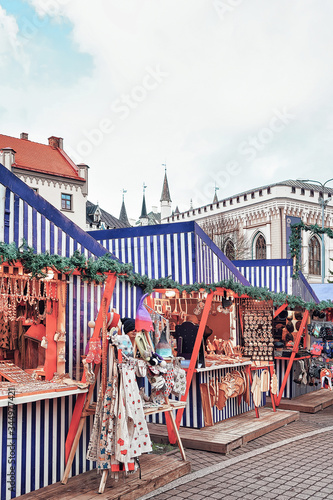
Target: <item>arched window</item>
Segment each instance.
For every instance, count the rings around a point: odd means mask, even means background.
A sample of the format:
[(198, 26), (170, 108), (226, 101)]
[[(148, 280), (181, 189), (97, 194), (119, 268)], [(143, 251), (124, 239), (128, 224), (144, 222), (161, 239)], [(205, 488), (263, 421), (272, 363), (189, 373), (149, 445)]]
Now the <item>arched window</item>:
[(321, 273), (321, 260), (320, 243), (318, 239), (314, 236), (310, 239), (309, 244), (309, 273), (315, 275), (320, 275)]
[(255, 244), (255, 259), (266, 259), (266, 242), (264, 237), (260, 234), (257, 238)]
[(226, 244), (224, 252), (228, 259), (233, 260), (235, 259), (235, 250), (234, 243), (229, 239)]

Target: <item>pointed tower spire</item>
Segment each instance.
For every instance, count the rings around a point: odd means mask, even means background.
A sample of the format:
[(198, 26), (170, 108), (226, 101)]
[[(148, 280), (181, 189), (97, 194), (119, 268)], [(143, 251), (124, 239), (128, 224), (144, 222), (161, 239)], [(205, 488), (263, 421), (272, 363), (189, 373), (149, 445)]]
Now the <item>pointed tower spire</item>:
[(160, 202), (167, 202), (169, 203), (173, 200), (171, 200), (167, 177), (166, 164), (163, 164), (161, 165), (165, 167), (165, 172), (163, 185), (161, 197)]
[(124, 188), (122, 191), (122, 202), (121, 209), (120, 213), (119, 220), (128, 227), (130, 226), (130, 224), (128, 218), (124, 200), (124, 194), (127, 192)]
[(163, 185), (161, 197), (160, 201), (161, 213), (161, 221), (171, 216), (171, 200), (169, 188), (168, 183), (167, 174), (166, 163), (162, 164), (162, 167), (163, 165), (165, 171)]
[(215, 191), (213, 200), (213, 204), (218, 203), (217, 190), (218, 192), (219, 188), (216, 184), (215, 182)]
[(142, 225), (145, 225), (145, 220), (147, 221), (146, 223), (148, 223), (148, 219), (146, 205), (145, 194), (145, 190), (147, 186), (143, 182), (143, 197), (141, 213), (140, 218), (142, 221)]

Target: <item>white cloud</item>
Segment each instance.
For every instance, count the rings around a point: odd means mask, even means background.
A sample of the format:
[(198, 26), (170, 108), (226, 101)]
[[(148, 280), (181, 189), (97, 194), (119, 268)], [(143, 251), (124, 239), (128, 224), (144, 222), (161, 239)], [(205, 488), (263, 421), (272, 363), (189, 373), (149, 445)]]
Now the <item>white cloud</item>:
[[(12, 57), (21, 67), (26, 73), (28, 71), (29, 63), (28, 58), (24, 56), (21, 43), (18, 37), (19, 29), (15, 18), (13, 15), (9, 15), (0, 4), (0, 67), (4, 70), (6, 67), (9, 72)], [(3, 78), (5, 74), (3, 71)]]
[[(120, 188), (128, 188), (127, 201), (129, 215), (135, 217), (140, 213), (142, 181), (148, 183), (147, 204), (158, 205), (162, 185), (163, 173), (162, 163), (167, 160), (171, 194), (174, 203), (187, 208), (194, 191), (212, 182), (212, 174), (220, 172), (230, 160), (240, 162), (242, 174), (234, 177), (218, 192), (221, 197), (261, 184), (263, 172), (274, 171), (275, 180), (281, 180), (283, 175), (298, 177), (317, 140), (316, 150), (325, 163), (333, 163), (330, 145), (332, 85), (331, 49), (333, 38), (330, 22), (333, 6), (328, 0), (317, 3), (312, 0), (268, 2), (264, 0), (243, 1), (222, 19), (218, 15), (211, 0), (121, 0), (28, 0), (40, 16), (68, 20), (73, 24), (72, 37), (79, 51), (90, 54), (94, 61), (94, 68), (91, 74), (68, 87), (42, 88), (28, 82), (29, 104), (24, 93), (15, 92), (18, 128), (23, 114), (27, 117), (29, 128), (41, 140), (55, 132), (65, 137), (65, 145), (76, 151), (80, 143), (106, 118), (114, 122), (115, 127), (88, 155), (80, 158), (90, 165), (90, 198), (118, 216), (121, 200)], [(238, 153), (239, 144), (265, 127), (275, 109), (288, 108), (297, 117), (292, 125), (276, 136), (256, 158), (254, 165)], [(111, 104), (141, 84), (148, 68), (158, 66), (169, 75), (138, 104), (124, 121), (110, 109)], [(37, 99), (42, 99), (44, 106), (36, 111)], [(293, 169), (277, 168), (286, 164), (291, 165)], [(316, 127), (311, 126), (316, 116)]]

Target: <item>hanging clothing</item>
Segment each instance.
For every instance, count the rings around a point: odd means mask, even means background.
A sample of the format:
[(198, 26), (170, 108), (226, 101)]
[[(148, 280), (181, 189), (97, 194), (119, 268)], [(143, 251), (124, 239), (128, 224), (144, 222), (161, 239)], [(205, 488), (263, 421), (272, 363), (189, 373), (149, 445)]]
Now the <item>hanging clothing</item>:
[(101, 429), (102, 421), (103, 399), (102, 390), (102, 386), (100, 386), (98, 395), (97, 400), (95, 413), (93, 426), (88, 446), (87, 455), (87, 460), (98, 461), (99, 451), (99, 440)]
[(261, 403), (261, 381), (259, 376), (258, 376), (256, 372), (253, 377), (253, 380), (251, 390), (253, 397), (253, 401), (256, 407), (259, 407)]
[(261, 392), (265, 392), (269, 391), (270, 387), (270, 374), (268, 370), (266, 369), (264, 369), (261, 374)]
[(119, 399), (115, 449), (115, 458), (120, 462), (125, 463), (125, 468), (130, 461), (144, 453), (152, 452), (151, 442), (143, 409), (142, 401), (136, 381), (134, 369), (130, 366), (124, 364), (119, 367), (121, 371), (120, 376)]

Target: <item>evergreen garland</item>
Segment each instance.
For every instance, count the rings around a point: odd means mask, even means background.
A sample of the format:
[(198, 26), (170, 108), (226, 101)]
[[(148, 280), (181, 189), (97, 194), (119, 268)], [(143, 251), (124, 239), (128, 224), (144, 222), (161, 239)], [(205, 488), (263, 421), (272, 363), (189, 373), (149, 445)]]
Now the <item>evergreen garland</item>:
[(317, 235), (328, 234), (329, 238), (333, 238), (333, 230), (330, 228), (322, 228), (316, 224), (312, 225), (307, 225), (302, 221), (291, 225), (291, 234), (288, 243), (290, 251), (291, 258), (295, 259), (294, 260), (293, 273), (293, 277), (297, 279), (299, 276), (299, 272), (301, 268), (300, 263), (302, 236), (301, 237), (302, 230), (306, 231), (311, 231), (312, 235)]
[(71, 257), (62, 257), (58, 255), (52, 255), (47, 252), (43, 254), (36, 254), (33, 248), (24, 243), (18, 248), (15, 243), (8, 244), (0, 242), (0, 257), (2, 261), (12, 265), (20, 261), (26, 273), (31, 273), (33, 277), (42, 278), (46, 276), (46, 269), (50, 268), (60, 273), (71, 274), (76, 270), (84, 281), (102, 283), (106, 280), (107, 273), (115, 273), (120, 281), (126, 282), (133, 286), (142, 287), (145, 293), (150, 293), (155, 289), (175, 289), (189, 293), (203, 290), (208, 293), (219, 288), (234, 291), (239, 297), (245, 296), (262, 301), (272, 301), (274, 306), (278, 307), (287, 302), (293, 308), (298, 306), (310, 310), (318, 309), (320, 310), (333, 307), (332, 301), (322, 301), (318, 304), (311, 302), (306, 302), (302, 299), (285, 293), (275, 293), (265, 288), (243, 285), (231, 279), (223, 280), (213, 284), (197, 283), (190, 285), (182, 285), (169, 277), (155, 279), (151, 279), (147, 276), (133, 272), (133, 264), (124, 264), (116, 260), (108, 253), (101, 257), (94, 259), (88, 259), (77, 250)]

